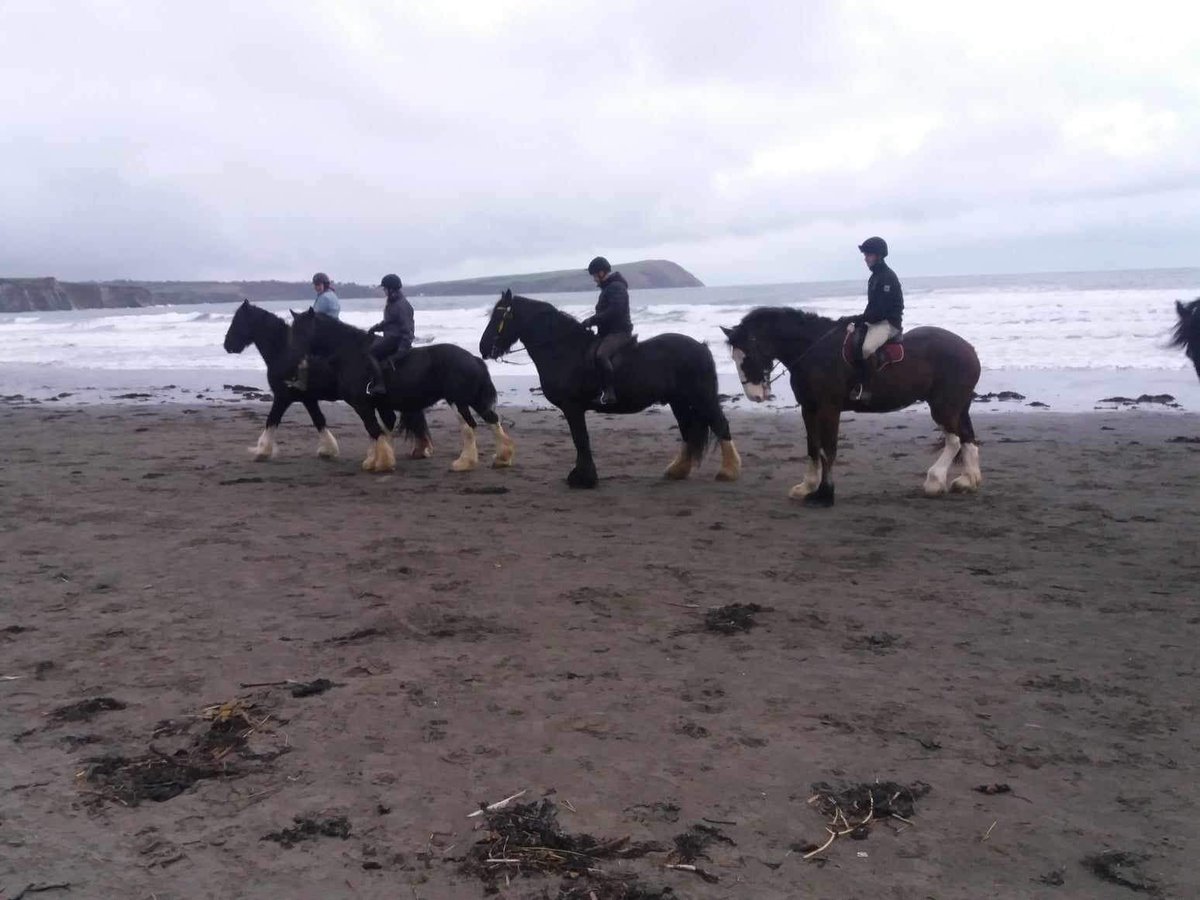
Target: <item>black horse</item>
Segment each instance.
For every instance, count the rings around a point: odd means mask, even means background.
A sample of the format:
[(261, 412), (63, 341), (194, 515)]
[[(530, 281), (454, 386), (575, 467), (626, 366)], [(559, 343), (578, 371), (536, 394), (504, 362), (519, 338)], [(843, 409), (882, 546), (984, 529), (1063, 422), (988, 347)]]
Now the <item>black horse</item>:
[(666, 478), (683, 479), (702, 458), (712, 433), (721, 441), (722, 461), (717, 480), (734, 481), (740, 474), (741, 463), (718, 398), (715, 364), (707, 345), (681, 334), (664, 334), (629, 347), (617, 356), (614, 383), (619, 402), (613, 406), (598, 406), (596, 400), (600, 385), (590, 354), (593, 334), (574, 318), (548, 303), (518, 296), (507, 290), (495, 305), (480, 341), (480, 354), (486, 359), (498, 359), (522, 340), (538, 372), (544, 396), (565, 414), (577, 452), (576, 463), (566, 479), (571, 488), (594, 488), (598, 482), (585, 417), (588, 409), (614, 413), (638, 413), (653, 404), (669, 404), (678, 422), (681, 438), (679, 452), (666, 471)]
[[(496, 445), (493, 467), (512, 466), (516, 446), (504, 430), (495, 410), (497, 395), (485, 362), (453, 344), (435, 344), (411, 349), (393, 366), (384, 366), (386, 396), (367, 395), (366, 386), (373, 373), (366, 356), (374, 338), (368, 333), (349, 324), (310, 311), (300, 314), (292, 312), (291, 358), (294, 366), (307, 353), (325, 357), (333, 370), (339, 397), (357, 409), (400, 410), (400, 428), (418, 441), (413, 457), (427, 457), (430, 444), (424, 411), (443, 399), (456, 409), (462, 420), (463, 449), (450, 468), (455, 471), (469, 471), (479, 465), (473, 410), (494, 430)], [(389, 435), (382, 432), (371, 416), (359, 415), (374, 442), (362, 467), (368, 471), (384, 472), (394, 470), (395, 458)]]
[[(319, 400), (334, 401), (339, 399), (336, 381), (329, 366), (320, 360), (314, 361), (310, 373), (308, 390), (302, 393), (287, 386), (286, 382), (294, 370), (288, 354), (289, 328), (283, 319), (244, 300), (235, 313), (224, 340), (224, 349), (229, 353), (241, 353), (251, 344), (255, 345), (267, 366), (268, 383), (274, 396), (264, 429), (257, 442), (250, 450), (258, 461), (271, 459), (276, 453), (275, 433), (286, 410), (295, 402), (300, 401), (307, 410), (318, 433), (318, 456), (331, 459), (338, 457), (339, 447), (319, 406)], [(395, 415), (389, 410), (382, 416), (389, 431), (395, 426)]]
[(1170, 345), (1176, 347), (1185, 349), (1186, 354), (1193, 364), (1199, 378), (1200, 376), (1200, 297), (1185, 304), (1180, 301), (1176, 301), (1176, 308), (1178, 320), (1173, 330)]
[[(835, 498), (832, 472), (837, 450), (841, 412), (889, 412), (926, 400), (933, 418), (946, 434), (942, 452), (927, 474), (924, 489), (932, 497), (950, 490), (975, 491), (982, 482), (978, 448), (969, 413), (981, 367), (972, 345), (951, 332), (936, 327), (918, 327), (903, 336), (904, 357), (872, 375), (870, 398), (862, 403), (849, 397), (857, 374), (846, 358), (848, 319), (832, 320), (809, 312), (781, 307), (754, 308), (734, 329), (723, 328), (747, 396), (756, 402), (770, 398), (770, 371), (777, 359), (789, 370), (793, 392), (800, 405), (807, 434), (809, 464), (805, 480), (791, 489), (790, 496), (811, 505), (832, 506)], [(948, 484), (950, 469), (961, 454), (964, 473)]]

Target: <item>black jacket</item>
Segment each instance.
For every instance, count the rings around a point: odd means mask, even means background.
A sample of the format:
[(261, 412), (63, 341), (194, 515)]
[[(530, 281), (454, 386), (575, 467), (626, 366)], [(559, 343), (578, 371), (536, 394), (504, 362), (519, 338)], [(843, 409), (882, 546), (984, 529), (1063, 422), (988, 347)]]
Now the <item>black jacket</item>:
[(395, 337), (398, 341), (402, 349), (411, 349), (415, 334), (413, 308), (401, 291), (395, 299), (388, 302), (385, 307), (383, 320), (371, 329), (372, 332), (379, 332), (386, 336)]
[(886, 320), (898, 329), (902, 328), (902, 322), (904, 303), (901, 285), (896, 275), (884, 261), (880, 260), (872, 269), (868, 284), (868, 302), (861, 320), (867, 324), (873, 324)]
[(602, 283), (595, 314), (586, 320), (584, 324), (596, 326), (599, 338), (612, 334), (632, 334), (632, 323), (630, 313), (628, 287), (627, 282), (619, 272), (614, 272)]

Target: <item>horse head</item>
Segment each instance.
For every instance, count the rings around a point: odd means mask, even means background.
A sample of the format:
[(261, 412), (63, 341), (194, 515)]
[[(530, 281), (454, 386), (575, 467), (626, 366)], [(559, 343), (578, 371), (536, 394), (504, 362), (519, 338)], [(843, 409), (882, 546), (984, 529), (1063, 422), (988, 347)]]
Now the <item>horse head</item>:
[(245, 298), (234, 315), (224, 339), (224, 348), (227, 353), (240, 353), (254, 341), (252, 316), (254, 307)]
[(498, 359), (510, 350), (519, 339), (516, 321), (517, 315), (514, 308), (515, 302), (511, 289), (504, 292), (491, 311), (488, 323), (481, 336), (479, 345), (480, 355), (485, 359)]
[(774, 399), (770, 389), (770, 372), (775, 360), (769, 342), (758, 334), (756, 329), (745, 319), (732, 329), (720, 326), (726, 337), (739, 379), (746, 395), (751, 401), (758, 402)]

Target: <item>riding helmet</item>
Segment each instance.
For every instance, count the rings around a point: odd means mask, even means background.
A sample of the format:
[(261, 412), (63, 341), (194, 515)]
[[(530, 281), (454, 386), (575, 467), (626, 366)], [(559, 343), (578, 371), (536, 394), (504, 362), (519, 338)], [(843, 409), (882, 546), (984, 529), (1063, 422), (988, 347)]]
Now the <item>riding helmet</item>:
[(312, 284), (318, 286), (322, 285), (327, 286), (331, 284), (331, 281), (328, 275), (323, 272), (318, 272), (312, 276)]
[(611, 266), (606, 258), (598, 256), (589, 263), (587, 270), (589, 275), (595, 275), (611, 271)]
[(867, 254), (875, 254), (885, 258), (888, 254), (888, 247), (886, 242), (883, 238), (876, 236), (871, 236), (858, 246), (858, 250), (862, 253)]
[(399, 276), (395, 274), (386, 274), (381, 281), (380, 286), (389, 291), (400, 290), (403, 285)]

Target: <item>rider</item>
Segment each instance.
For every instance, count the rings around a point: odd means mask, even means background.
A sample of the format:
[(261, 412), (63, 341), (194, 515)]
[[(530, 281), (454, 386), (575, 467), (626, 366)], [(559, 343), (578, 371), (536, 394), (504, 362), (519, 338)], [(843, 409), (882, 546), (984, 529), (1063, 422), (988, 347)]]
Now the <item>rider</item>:
[(610, 263), (603, 257), (595, 257), (586, 270), (600, 288), (595, 314), (582, 321), (585, 327), (595, 327), (597, 337), (593, 351), (595, 362), (603, 387), (600, 403), (604, 405), (616, 404), (612, 357), (632, 338), (632, 324), (629, 308), (628, 284), (620, 272), (613, 272)]
[[(340, 300), (332, 288), (332, 284), (328, 275), (323, 272), (318, 272), (313, 275), (311, 281), (316, 297), (311, 307), (316, 313), (336, 319), (340, 319)], [(286, 382), (288, 386), (300, 391), (307, 390), (309, 367), (309, 360), (306, 355), (298, 365), (294, 378)]]
[(895, 273), (884, 261), (889, 252), (886, 240), (874, 235), (858, 246), (871, 273), (867, 286), (868, 300), (864, 313), (853, 321), (855, 326), (865, 326), (859, 345), (860, 352), (856, 362), (858, 381), (851, 398), (861, 401), (867, 396), (863, 390), (868, 377), (867, 360), (889, 340), (900, 336), (902, 332), (903, 298), (901, 285)]
[(401, 279), (395, 274), (388, 274), (382, 278), (380, 286), (386, 290), (387, 296), (383, 319), (369, 329), (369, 334), (382, 333), (382, 337), (373, 344), (367, 357), (372, 369), (372, 377), (367, 388), (368, 394), (385, 395), (387, 390), (381, 364), (383, 360), (391, 358), (395, 361), (412, 347), (414, 336), (414, 310), (402, 291)]

